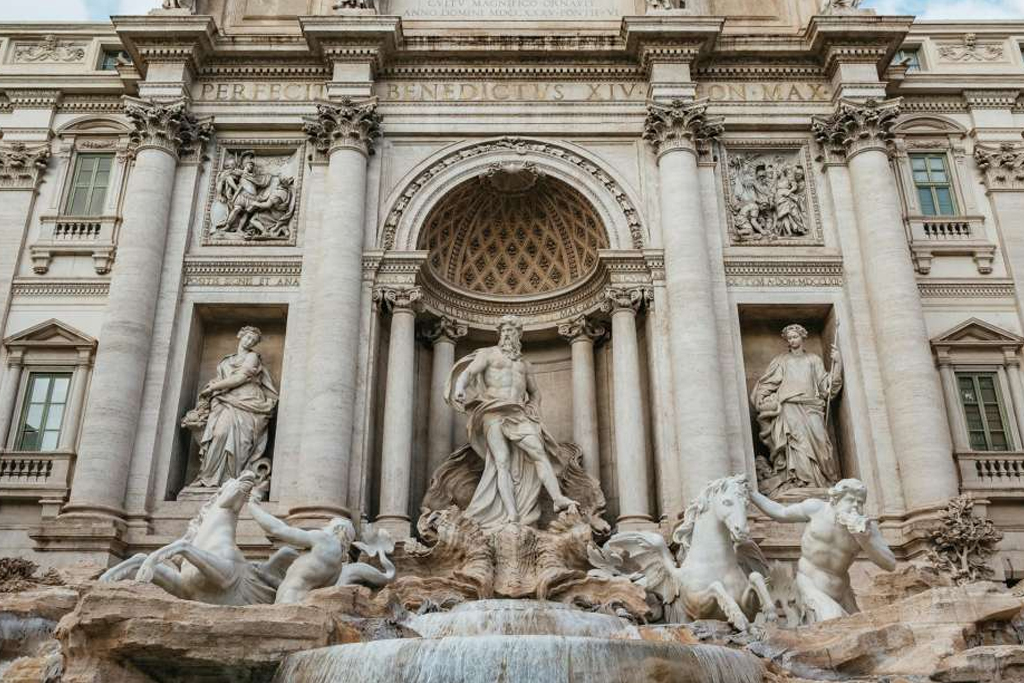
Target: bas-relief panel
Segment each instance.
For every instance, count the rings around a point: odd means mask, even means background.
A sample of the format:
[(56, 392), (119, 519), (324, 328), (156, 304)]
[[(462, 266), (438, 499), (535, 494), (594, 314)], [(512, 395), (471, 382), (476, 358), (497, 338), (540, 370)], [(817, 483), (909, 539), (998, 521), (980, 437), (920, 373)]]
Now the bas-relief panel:
[(215, 158), (203, 228), (203, 243), (207, 245), (295, 245), (303, 172), (303, 145), (296, 141), (224, 140)]
[(722, 167), (727, 207), (727, 219), (730, 241), (733, 245), (823, 245), (819, 205), (813, 182), (812, 166), (808, 146), (799, 144), (747, 143), (725, 142)]

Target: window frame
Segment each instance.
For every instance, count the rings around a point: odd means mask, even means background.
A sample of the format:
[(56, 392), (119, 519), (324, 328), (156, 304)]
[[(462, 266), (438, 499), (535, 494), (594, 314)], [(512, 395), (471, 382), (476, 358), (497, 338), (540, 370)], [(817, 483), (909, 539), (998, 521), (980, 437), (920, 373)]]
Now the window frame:
[[(18, 421), (14, 427), (14, 438), (13, 451), (18, 452), (45, 453), (58, 450), (67, 425), (68, 407), (71, 401), (71, 391), (74, 380), (74, 367), (69, 367), (59, 371), (30, 369), (26, 374)], [(39, 443), (37, 448), (24, 448), (24, 442), (27, 435), (25, 428), (31, 407), (38, 404), (32, 400), (31, 394), (37, 378), (45, 377), (51, 380), (47, 388), (40, 423), (42, 427), (39, 431)], [(60, 422), (56, 430), (48, 429), (47, 425), (51, 408), (58, 404), (52, 401), (56, 378), (67, 378), (67, 386), (64, 392), (63, 401), (59, 404), (62, 408)], [(44, 448), (46, 432), (57, 431), (56, 443), (53, 448)]]
[[(906, 73), (921, 73), (924, 69), (924, 62), (922, 58), (923, 51), (921, 45), (903, 45), (898, 49), (891, 62), (892, 66), (900, 66), (904, 59), (912, 54), (917, 64), (907, 64)], [(903, 59), (900, 58), (903, 54)]]
[[(996, 368), (987, 366), (967, 366), (958, 366), (953, 369), (962, 422), (967, 433), (968, 443), (972, 451), (990, 453), (1007, 453), (1020, 450), (1011, 422), (1011, 416), (1008, 411), (1000, 373)], [(977, 399), (976, 404), (982, 425), (981, 431), (985, 441), (986, 448), (976, 448), (971, 439), (972, 432), (979, 431), (971, 429), (967, 414), (968, 405), (964, 400), (961, 379), (970, 378)], [(986, 408), (992, 404), (984, 402), (979, 381), (981, 377), (991, 378), (995, 397), (995, 405), (998, 410), (1002, 426), (1002, 430), (991, 430)], [(1001, 431), (1006, 441), (1006, 448), (1001, 449), (993, 447), (991, 431)]]
[[(67, 182), (68, 187), (63, 200), (63, 206), (60, 214), (64, 216), (85, 217), (100, 217), (106, 215), (109, 204), (110, 194), (115, 178), (115, 168), (117, 161), (117, 154), (113, 151), (91, 151), (76, 153), (71, 164)], [(78, 178), (81, 165), (83, 160), (95, 159), (99, 161), (105, 159), (109, 159), (109, 166), (106, 170), (107, 180), (99, 205), (95, 210), (90, 210), (94, 199), (93, 194), (97, 190), (94, 182), (84, 186), (78, 185)], [(86, 201), (87, 206), (85, 211), (72, 211), (77, 191), (84, 187), (89, 195)], [(99, 171), (99, 165), (91, 171), (91, 181), (94, 181)]]
[[(914, 189), (914, 195), (917, 200), (921, 215), (933, 218), (947, 218), (963, 215), (960, 211), (955, 191), (953, 187), (953, 177), (947, 153), (921, 150), (907, 152), (910, 166), (911, 179)], [(948, 192), (951, 211), (947, 213), (942, 212), (938, 189), (944, 189)], [(923, 190), (929, 193), (935, 213), (929, 213), (925, 211), (925, 207), (920, 198)], [(941, 182), (932, 179), (932, 174), (939, 171), (932, 168), (932, 160), (937, 160), (942, 166), (941, 172), (945, 175), (945, 180)], [(915, 160), (924, 160), (924, 169), (915, 168)], [(920, 172), (925, 173), (928, 181), (919, 181), (916, 175)]]

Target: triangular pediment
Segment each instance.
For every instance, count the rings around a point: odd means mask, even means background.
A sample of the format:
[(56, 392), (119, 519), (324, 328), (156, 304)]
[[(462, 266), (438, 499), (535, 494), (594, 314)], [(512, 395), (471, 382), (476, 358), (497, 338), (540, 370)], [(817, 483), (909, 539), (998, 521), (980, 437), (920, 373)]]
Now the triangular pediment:
[(984, 321), (977, 318), (971, 318), (931, 340), (933, 346), (1011, 346), (1021, 346), (1024, 342), (1024, 338), (1018, 335)]
[(87, 348), (96, 346), (96, 340), (71, 326), (56, 319), (50, 319), (8, 337), (4, 339), (4, 345), (9, 348), (42, 347), (53, 348), (62, 347)]

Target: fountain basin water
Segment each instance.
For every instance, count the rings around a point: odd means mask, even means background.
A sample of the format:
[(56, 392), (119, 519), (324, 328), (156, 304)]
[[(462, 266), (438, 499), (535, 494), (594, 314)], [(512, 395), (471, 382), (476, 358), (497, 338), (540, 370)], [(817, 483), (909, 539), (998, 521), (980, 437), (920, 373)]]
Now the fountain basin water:
[(464, 604), (451, 611), (413, 617), (407, 625), (423, 637), (395, 639), (335, 646), (292, 654), (282, 662), (274, 683), (670, 683), (761, 683), (764, 668), (752, 654), (721, 647), (641, 640), (637, 629), (619, 617), (583, 612), (560, 604), (537, 601), (490, 600)]

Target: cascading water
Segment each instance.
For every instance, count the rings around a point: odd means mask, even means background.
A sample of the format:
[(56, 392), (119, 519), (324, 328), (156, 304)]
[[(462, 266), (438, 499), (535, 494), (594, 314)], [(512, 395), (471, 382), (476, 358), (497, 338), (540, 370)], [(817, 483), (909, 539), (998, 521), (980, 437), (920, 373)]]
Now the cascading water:
[(280, 665), (274, 683), (633, 683), (761, 683), (764, 669), (757, 658), (748, 653), (710, 645), (690, 645), (642, 640), (636, 628), (618, 617), (579, 611), (558, 603), (527, 600), (489, 600), (461, 605), (449, 612), (415, 616), (405, 625), (420, 634), (421, 638), (394, 639), (329, 647), (293, 654)]

